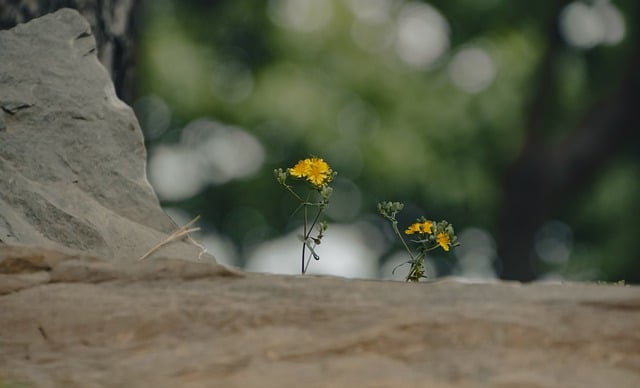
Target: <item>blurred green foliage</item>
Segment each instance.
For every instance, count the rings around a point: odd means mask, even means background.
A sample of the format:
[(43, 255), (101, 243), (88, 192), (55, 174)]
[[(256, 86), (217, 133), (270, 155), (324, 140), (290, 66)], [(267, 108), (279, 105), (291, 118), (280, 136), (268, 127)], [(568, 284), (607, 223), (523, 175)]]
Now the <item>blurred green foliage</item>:
[[(140, 41), (139, 96), (158, 95), (172, 109), (169, 129), (148, 142), (148, 147), (176, 142), (184, 125), (197, 118), (207, 117), (243, 128), (262, 142), (267, 156), (259, 172), (247, 178), (207, 187), (190, 199), (163, 202), (200, 215), (220, 234), (228, 235), (242, 249), (296, 227), (287, 196), (273, 180), (272, 170), (310, 155), (323, 156), (340, 175), (335, 185), (356, 185), (361, 195), (349, 210), (332, 216), (339, 223), (369, 217), (380, 200), (398, 200), (407, 203), (406, 222), (423, 213), (434, 219), (447, 218), (459, 230), (474, 225), (497, 235), (498, 213), (503, 202), (505, 173), (523, 149), (529, 110), (539, 88), (537, 75), (548, 43), (549, 30), (555, 28), (566, 2), (516, 2), (501, 0), (439, 0), (428, 3), (448, 21), (448, 51), (421, 70), (401, 61), (392, 43), (384, 47), (386, 21), (360, 24), (355, 7), (367, 7), (367, 1), (326, 0), (331, 8), (315, 15), (326, 18), (325, 24), (290, 27), (279, 24), (273, 10), (287, 1), (162, 1), (144, 2)], [(636, 236), (640, 228), (640, 172), (637, 136), (603, 165), (602, 171), (546, 216), (569, 225), (573, 234), (571, 257), (561, 263), (538, 265), (539, 274), (558, 273), (567, 278), (640, 282), (640, 244)], [(564, 42), (555, 58), (556, 77), (550, 107), (541, 118), (544, 138), (555, 145), (580, 122), (591, 105), (622, 81), (622, 62), (639, 46), (636, 38), (638, 5), (629, 0), (613, 2), (625, 19), (625, 36), (618, 44), (576, 48)], [(450, 71), (455, 54), (468, 47), (479, 48), (491, 58), (496, 75), (483, 90), (468, 92), (456, 85)], [(387, 4), (391, 21), (404, 1), (374, 1), (369, 4)], [(353, 37), (361, 26), (363, 38), (381, 47), (362, 48)]]

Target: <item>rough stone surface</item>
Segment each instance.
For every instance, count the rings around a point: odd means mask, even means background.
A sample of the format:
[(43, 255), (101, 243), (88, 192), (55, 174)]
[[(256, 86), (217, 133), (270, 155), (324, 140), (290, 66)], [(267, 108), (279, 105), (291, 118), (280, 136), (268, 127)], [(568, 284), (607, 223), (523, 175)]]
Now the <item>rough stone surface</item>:
[(638, 387), (640, 382), (640, 287), (586, 284), (470, 284), (451, 279), (417, 284), (383, 281), (361, 281), (327, 277), (233, 274), (213, 264), (163, 258), (129, 265), (116, 261), (39, 249), (0, 245), (0, 382), (42, 387), (112, 387), (134, 386), (169, 387), (530, 387), (535, 388)]
[[(36, 245), (70, 249), (109, 258), (140, 256), (177, 227), (162, 210), (146, 177), (146, 154), (141, 130), (132, 110), (117, 98), (109, 75), (96, 57), (95, 42), (88, 22), (74, 10), (64, 9), (0, 33), (0, 242)], [(161, 254), (196, 259), (200, 250), (185, 243), (170, 244)]]

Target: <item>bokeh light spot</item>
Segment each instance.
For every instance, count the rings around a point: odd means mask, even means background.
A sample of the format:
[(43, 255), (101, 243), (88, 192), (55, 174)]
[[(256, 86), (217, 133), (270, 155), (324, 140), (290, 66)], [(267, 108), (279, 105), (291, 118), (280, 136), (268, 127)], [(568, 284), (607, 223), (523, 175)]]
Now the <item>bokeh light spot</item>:
[(544, 261), (551, 264), (560, 264), (564, 263), (568, 260), (573, 248), (573, 232), (569, 226), (559, 221), (553, 220), (543, 224), (536, 234), (534, 245), (535, 251), (539, 258)]
[(348, 4), (351, 10), (356, 17), (361, 20), (365, 20), (371, 22), (381, 22), (389, 19), (394, 5), (394, 0), (349, 0)]
[(302, 32), (310, 32), (322, 29), (329, 23), (332, 17), (332, 2), (328, 1), (308, 0), (269, 0), (267, 11), (269, 17), (274, 24), (284, 28)]
[(488, 232), (483, 229), (474, 227), (469, 227), (462, 230), (458, 235), (460, 246), (455, 248), (454, 252), (458, 260), (456, 274), (466, 278), (480, 279), (495, 278), (496, 276), (493, 264), (496, 259), (496, 253), (495, 242), (493, 238)]
[(186, 199), (198, 193), (206, 184), (222, 184), (234, 179), (245, 178), (257, 172), (263, 164), (265, 156), (264, 148), (254, 136), (237, 127), (229, 126), (206, 119), (199, 119), (191, 122), (183, 129), (180, 142), (172, 145), (163, 144), (152, 148), (150, 152), (149, 163), (149, 178), (160, 199), (167, 200), (181, 200)]
[(486, 50), (478, 47), (465, 47), (456, 52), (451, 61), (448, 68), (449, 75), (453, 83), (460, 89), (470, 93), (477, 93), (485, 89), (491, 85), (496, 75), (496, 67), (493, 60)]
[(396, 51), (399, 57), (407, 64), (418, 69), (424, 69), (429, 67), (435, 63), (449, 48), (449, 25), (445, 18), (433, 7), (425, 3), (409, 2), (400, 9), (397, 22)]
[[(314, 274), (334, 275), (351, 278), (377, 278), (377, 259), (380, 254), (379, 245), (374, 242), (382, 237), (371, 235), (373, 228), (367, 227), (361, 223), (354, 224), (331, 224), (316, 252), (321, 256), (319, 261), (312, 260), (307, 273)], [(245, 267), (247, 271), (286, 274), (301, 274), (301, 243), (298, 237), (303, 231), (299, 229), (288, 234), (283, 237), (268, 241), (256, 247), (249, 256)]]
[(625, 24), (623, 16), (617, 8), (607, 0), (599, 0), (592, 7), (580, 1), (572, 2), (564, 8), (560, 16), (560, 30), (565, 40), (570, 44), (576, 47), (586, 49), (591, 48), (599, 44), (613, 45), (619, 43), (624, 38), (625, 32)]
[(163, 200), (174, 200), (174, 201), (186, 199), (196, 194), (202, 187), (199, 171), (195, 168), (196, 162), (189, 150), (179, 145), (175, 146), (163, 145), (159, 145), (151, 149), (149, 153), (148, 174), (149, 180), (159, 198)]

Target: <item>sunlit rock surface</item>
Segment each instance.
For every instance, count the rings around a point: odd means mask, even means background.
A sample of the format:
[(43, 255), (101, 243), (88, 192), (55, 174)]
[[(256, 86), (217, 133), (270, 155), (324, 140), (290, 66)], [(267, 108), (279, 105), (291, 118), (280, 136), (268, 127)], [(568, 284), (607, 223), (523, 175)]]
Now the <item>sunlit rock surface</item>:
[(605, 387), (636, 388), (640, 379), (640, 288), (620, 285), (567, 284), (463, 283), (450, 279), (418, 284), (400, 282), (351, 280), (328, 277), (233, 274), (211, 263), (158, 259), (130, 264), (79, 255), (71, 256), (49, 250), (0, 245), (0, 383), (44, 387), (403, 387)]
[[(145, 171), (146, 155), (141, 131), (132, 110), (116, 97), (113, 85), (107, 72), (97, 59), (94, 40), (88, 22), (75, 11), (65, 9), (0, 33), (0, 242), (65, 248), (110, 258), (139, 257), (177, 227), (162, 210), (154, 193), (147, 180)], [(199, 250), (195, 247), (180, 243), (170, 245), (159, 252), (164, 255), (197, 259)]]

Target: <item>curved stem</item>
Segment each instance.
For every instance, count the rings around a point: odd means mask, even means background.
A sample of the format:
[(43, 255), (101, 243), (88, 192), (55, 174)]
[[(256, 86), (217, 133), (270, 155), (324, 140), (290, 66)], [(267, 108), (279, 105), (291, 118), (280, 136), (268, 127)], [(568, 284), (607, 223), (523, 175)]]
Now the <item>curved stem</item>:
[(392, 226), (394, 231), (399, 238), (402, 243), (409, 254), (411, 258), (411, 259), (415, 261), (416, 259), (413, 253), (406, 243), (400, 232), (397, 227), (397, 221), (393, 220), (392, 222)]
[(306, 239), (308, 238), (307, 233), (307, 206), (305, 202), (303, 205), (304, 220), (303, 231), (303, 242), (301, 260), (302, 270), (301, 268), (302, 274), (305, 274), (306, 270), (305, 262), (306, 244)]
[[(303, 258), (303, 274), (307, 272), (305, 271), (307, 270), (310, 263), (310, 261), (313, 255), (313, 253), (310, 253), (308, 259), (307, 257), (306, 266), (304, 263), (304, 255)], [(306, 246), (306, 242), (304, 245)]]
[(309, 232), (307, 236), (305, 236), (305, 239), (308, 238), (311, 233), (317, 222), (318, 221), (323, 209), (324, 208), (320, 207), (309, 229)]
[(318, 256), (313, 251), (312, 247), (308, 247), (312, 250), (307, 261), (305, 266), (305, 259), (306, 249), (308, 242), (309, 237), (319, 219), (324, 207), (323, 204), (318, 205), (319, 207), (318, 211), (315, 216), (310, 226), (307, 228), (308, 222), (308, 205), (316, 205), (307, 201), (303, 202), (304, 210), (304, 222), (303, 237), (302, 260), (302, 274), (305, 274), (308, 267), (310, 263), (311, 257), (317, 258)]
[(283, 185), (294, 197), (300, 201), (300, 202), (304, 203), (307, 201), (305, 201), (291, 188), (292, 187), (286, 184), (283, 184)]

